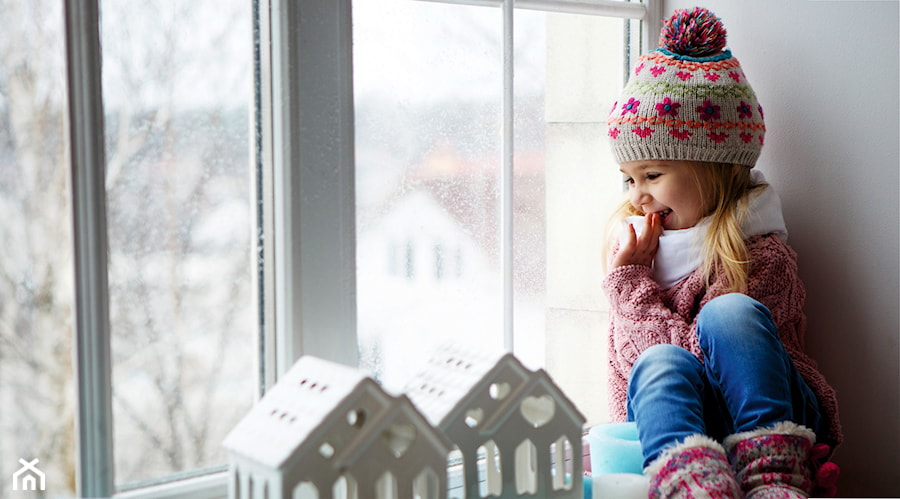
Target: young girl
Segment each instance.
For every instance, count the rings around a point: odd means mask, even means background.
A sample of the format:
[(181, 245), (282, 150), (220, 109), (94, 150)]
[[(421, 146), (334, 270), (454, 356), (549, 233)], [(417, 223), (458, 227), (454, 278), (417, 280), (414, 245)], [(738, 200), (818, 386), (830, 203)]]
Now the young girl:
[(805, 497), (818, 485), (818, 493), (831, 494), (838, 469), (831, 463), (822, 464), (842, 438), (834, 392), (802, 349), (806, 321), (802, 310), (805, 292), (797, 273), (796, 254), (789, 248), (779, 198), (754, 168), (765, 134), (763, 111), (737, 60), (725, 48), (725, 32), (720, 20), (707, 10), (677, 11), (662, 28), (660, 48), (642, 56), (608, 120), (612, 148), (628, 185), (629, 196), (617, 215), (625, 230), (611, 245), (608, 274), (602, 283), (610, 305), (610, 404), (614, 419), (636, 421), (645, 460), (645, 471), (651, 478), (650, 497), (777, 498)]

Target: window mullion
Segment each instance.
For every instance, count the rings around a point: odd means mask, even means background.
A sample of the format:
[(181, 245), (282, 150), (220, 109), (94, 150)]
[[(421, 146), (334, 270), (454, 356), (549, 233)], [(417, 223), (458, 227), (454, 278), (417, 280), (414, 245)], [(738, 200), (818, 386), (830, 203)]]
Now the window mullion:
[(255, 250), (257, 255), (256, 289), (259, 296), (258, 309), (260, 329), (259, 334), (260, 339), (258, 355), (259, 393), (260, 398), (277, 380), (277, 342), (275, 334), (275, 309), (274, 221), (274, 202), (273, 117), (274, 111), (272, 85), (272, 54), (270, 12), (271, 6), (269, 0), (254, 0), (254, 63), (255, 67), (254, 88), (254, 118), (255, 173), (257, 200), (257, 233)]
[(514, 331), (513, 234), (513, 190), (514, 146), (514, 0), (503, 0), (502, 10), (503, 24), (502, 54), (503, 80), (502, 112), (503, 120), (501, 174), (501, 238), (501, 262), (503, 281), (503, 314), (504, 346), (507, 351), (514, 352)]
[[(644, 19), (646, 3), (629, 2), (618, 0), (514, 0), (515, 8), (548, 12), (628, 18), (635, 19)], [(494, 7), (501, 6), (506, 0), (419, 0), (432, 2), (476, 6), (487, 6)]]
[(78, 398), (77, 435), (78, 441), (77, 488), (79, 497), (110, 497), (114, 488), (112, 441), (111, 368), (108, 287), (104, 136), (99, 33), (99, 8), (96, 0), (65, 2), (65, 10), (73, 219), (75, 290), (75, 364)]
[(644, 0), (643, 6), (645, 7), (646, 13), (642, 20), (641, 27), (642, 29), (641, 46), (637, 53), (642, 53), (651, 50), (657, 46), (659, 31), (662, 25), (663, 13), (662, 0)]
[(277, 349), (277, 373), (282, 374), (304, 353), (351, 365), (357, 365), (356, 335), (354, 153), (352, 82), (352, 24), (349, 0), (271, 0), (268, 20), (271, 35), (272, 149), (274, 225), (275, 322)]

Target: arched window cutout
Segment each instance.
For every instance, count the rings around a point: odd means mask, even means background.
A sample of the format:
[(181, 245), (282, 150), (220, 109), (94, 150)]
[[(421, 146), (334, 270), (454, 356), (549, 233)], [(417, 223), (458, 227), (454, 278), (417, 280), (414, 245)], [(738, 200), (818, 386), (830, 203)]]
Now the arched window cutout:
[(332, 497), (335, 499), (358, 499), (358, 488), (355, 479), (350, 475), (345, 473), (336, 480), (332, 488)]
[(448, 499), (467, 499), (466, 490), (465, 477), (466, 463), (463, 454), (459, 448), (455, 447), (448, 455), (447, 464), (447, 473)]
[(231, 478), (231, 487), (233, 491), (233, 499), (244, 499), (244, 495), (241, 486), (241, 479), (242, 475), (240, 469), (234, 466)]
[(562, 436), (550, 445), (552, 488), (554, 491), (563, 490), (571, 490), (573, 486), (573, 469), (572, 446), (569, 440), (566, 436)]
[(313, 483), (308, 481), (305, 481), (298, 484), (293, 490), (292, 499), (319, 499), (319, 494), (318, 489)]
[(388, 471), (383, 474), (376, 482), (376, 499), (398, 499), (398, 490), (396, 478), (392, 473)]
[(479, 487), (480, 497), (484, 498), (501, 495), (503, 486), (502, 474), (501, 457), (499, 448), (493, 440), (490, 440), (477, 449), (476, 457), (479, 479)]
[(537, 449), (533, 442), (529, 438), (520, 443), (515, 452), (515, 474), (516, 492), (520, 495), (532, 495), (536, 493), (538, 488)]
[(439, 499), (439, 482), (437, 474), (430, 468), (427, 468), (417, 475), (413, 482), (413, 499)]

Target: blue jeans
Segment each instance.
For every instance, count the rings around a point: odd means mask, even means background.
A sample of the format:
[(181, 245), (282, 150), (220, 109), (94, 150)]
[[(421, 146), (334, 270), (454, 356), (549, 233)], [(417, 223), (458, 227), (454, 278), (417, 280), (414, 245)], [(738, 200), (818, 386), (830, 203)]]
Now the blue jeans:
[(629, 421), (635, 421), (642, 446), (645, 467), (658, 457), (662, 450), (694, 434), (705, 434), (720, 441), (731, 434), (752, 430), (788, 420), (803, 425), (820, 435), (823, 423), (815, 395), (801, 377), (780, 340), (777, 329), (767, 308), (756, 300), (741, 294), (729, 294), (714, 298), (703, 307), (698, 316), (697, 333), (705, 361), (701, 361), (685, 349), (668, 344), (654, 345), (643, 352), (633, 366), (629, 380), (627, 413)]

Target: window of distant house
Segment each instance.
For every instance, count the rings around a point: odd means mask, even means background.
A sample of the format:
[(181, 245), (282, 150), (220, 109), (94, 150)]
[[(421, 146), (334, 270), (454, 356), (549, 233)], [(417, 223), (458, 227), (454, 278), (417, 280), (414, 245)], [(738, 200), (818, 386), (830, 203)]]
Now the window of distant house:
[[(353, 2), (358, 290), (358, 336), (361, 365), (390, 389), (401, 390), (432, 350), (446, 341), (474, 343), (493, 349), (504, 349), (500, 214), (503, 26), (499, 2), (491, 6), (463, 5), (471, 2), (427, 2), (404, 0), (361, 0)], [(638, 28), (638, 22), (597, 16), (515, 10), (513, 218), (514, 328), (516, 354), (532, 367), (545, 367), (593, 422), (606, 419), (605, 383), (606, 304), (599, 288), (605, 215), (621, 197), (620, 180), (605, 148), (605, 117), (624, 79), (629, 28)], [(394, 279), (384, 260), (394, 262), (397, 240), (406, 240), (406, 279)]]

